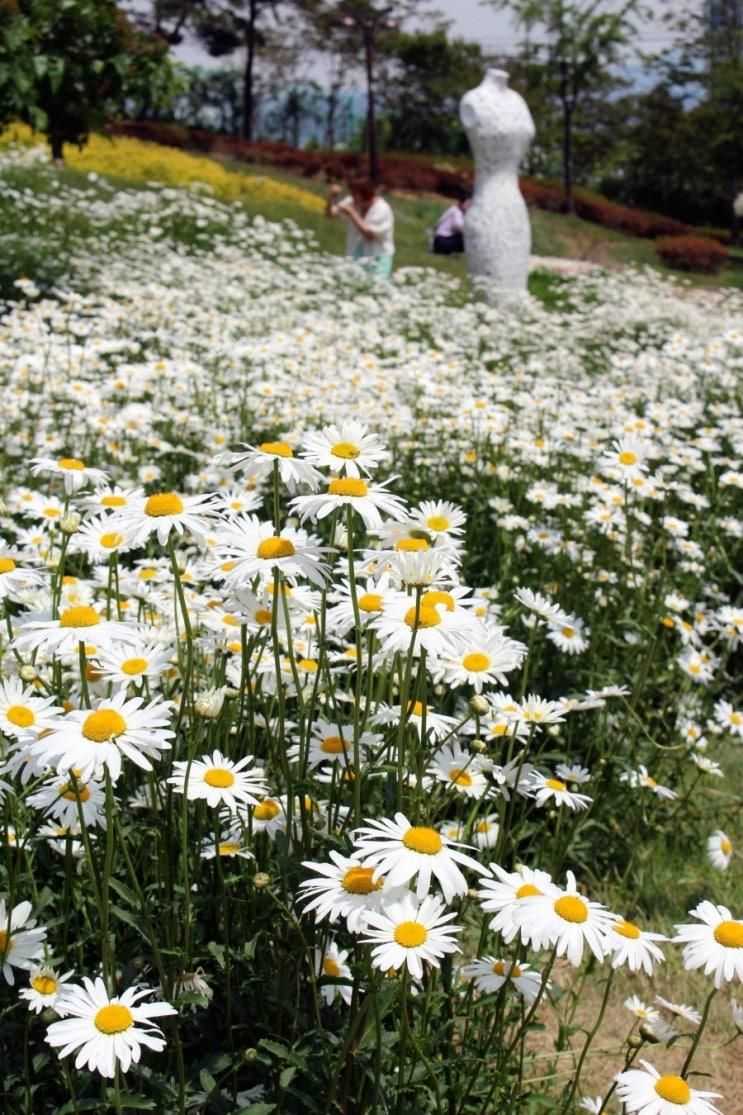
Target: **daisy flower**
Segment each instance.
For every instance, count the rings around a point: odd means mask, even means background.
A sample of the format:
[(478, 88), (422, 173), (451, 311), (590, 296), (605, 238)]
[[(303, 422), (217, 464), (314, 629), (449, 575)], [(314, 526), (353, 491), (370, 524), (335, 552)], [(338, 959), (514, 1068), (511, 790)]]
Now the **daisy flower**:
[(235, 813), (240, 805), (257, 805), (261, 796), (265, 795), (268, 789), (262, 767), (255, 767), (249, 771), (243, 769), (254, 764), (254, 756), (247, 755), (235, 763), (216, 749), (211, 755), (203, 755), (201, 760), (178, 761), (173, 764), (174, 774), (166, 780), (174, 787), (176, 793), (185, 793), (189, 800), (204, 800), (211, 808), (224, 807)]
[(78, 800), (81, 808), (86, 826), (95, 826), (103, 822), (103, 811), (105, 807), (105, 789), (102, 783), (91, 780), (84, 782), (78, 779), (80, 773), (74, 770), (75, 780), (56, 777), (49, 779), (31, 795), (26, 799), (31, 807), (42, 811), (48, 816), (54, 818), (61, 826), (68, 827), (79, 821)]
[(292, 493), (302, 484), (312, 491), (316, 490), (321, 477), (317, 470), (307, 461), (295, 458), (292, 447), (286, 442), (281, 440), (273, 442), (265, 441), (256, 446), (248, 445), (243, 447), (246, 452), (232, 454), (227, 460), (227, 467), (233, 470), (241, 470), (247, 477), (261, 479), (273, 473), (277, 466), (280, 479)]
[(599, 961), (603, 961), (606, 951), (606, 933), (615, 916), (599, 903), (587, 899), (578, 893), (575, 877), (572, 872), (567, 872), (567, 888), (556, 896), (536, 896), (526, 898), (514, 915), (520, 929), (523, 942), (536, 949), (556, 945), (556, 956), (565, 956), (574, 967), (580, 966), (585, 944)]
[(131, 499), (125, 507), (118, 508), (109, 519), (108, 528), (110, 532), (119, 531), (133, 545), (141, 545), (154, 533), (162, 547), (166, 544), (172, 529), (181, 535), (188, 533), (198, 538), (208, 529), (214, 513), (213, 506), (214, 497), (210, 494), (192, 495), (183, 495), (170, 491)]
[(534, 770), (532, 777), (532, 783), (531, 787), (535, 794), (536, 803), (538, 807), (544, 807), (552, 801), (558, 806), (564, 805), (572, 811), (580, 811), (588, 808), (593, 799), (586, 795), (569, 790), (565, 782), (553, 777), (548, 777)]
[(411, 650), (414, 655), (419, 655), (422, 649), (436, 659), (456, 653), (459, 645), (477, 621), (460, 610), (452, 612), (443, 604), (413, 602), (410, 597), (401, 595), (386, 607), (384, 613), (373, 619), (370, 626), (376, 632), (384, 651), (389, 654)]
[(429, 776), (450, 786), (467, 797), (480, 798), (487, 792), (488, 784), (479, 766), (476, 756), (463, 749), (457, 742), (443, 747), (435, 754), (427, 770)]
[(20, 652), (28, 653), (42, 648), (46, 654), (77, 654), (79, 642), (101, 649), (108, 648), (118, 642), (130, 643), (137, 638), (136, 630), (124, 623), (108, 620), (92, 605), (82, 604), (65, 608), (56, 619), (50, 618), (25, 622), (21, 624), (11, 646)]
[(5, 735), (20, 739), (27, 738), (59, 724), (63, 710), (54, 705), (54, 698), (38, 696), (35, 688), (23, 684), (20, 679), (11, 677), (0, 682), (0, 729)]
[(144, 494), (141, 488), (122, 488), (114, 485), (97, 490), (94, 494), (80, 499), (80, 505), (84, 508), (95, 512), (104, 511), (110, 514), (128, 505), (132, 498), (141, 499)]
[(486, 956), (464, 965), (460, 970), (464, 979), (473, 980), (477, 989), (487, 994), (497, 992), (510, 981), (528, 1003), (534, 1002), (542, 985), (541, 973), (531, 969), (528, 964)]
[(278, 832), (286, 831), (287, 821), (284, 805), (281, 800), (270, 797), (266, 797), (254, 806), (251, 815), (252, 828), (254, 832), (265, 832), (270, 839), (274, 840)]
[(620, 917), (606, 929), (606, 949), (612, 953), (612, 967), (616, 968), (625, 965), (632, 971), (644, 970), (648, 976), (652, 976), (654, 962), (663, 963), (664, 955), (655, 942), (668, 940), (664, 935), (643, 931), (634, 923)]
[(588, 648), (588, 629), (584, 626), (583, 621), (574, 617), (568, 617), (568, 621), (550, 627), (546, 637), (560, 650), (569, 654), (581, 654)]
[(412, 825), (402, 813), (398, 812), (393, 819), (371, 820), (352, 834), (356, 853), (367, 864), (376, 868), (375, 876), (386, 876), (391, 886), (402, 885), (417, 877), (416, 895), (422, 899), (430, 889), (432, 876), (436, 878), (448, 904), (456, 896), (466, 894), (468, 887), (465, 877), (457, 865), (461, 864), (481, 874), (484, 870), (475, 859), (456, 849), (461, 847), (430, 827)]
[(715, 868), (722, 871), (727, 870), (732, 859), (733, 853), (733, 846), (728, 836), (721, 830), (717, 830), (707, 839), (707, 854), (710, 861)]
[(470, 684), (478, 694), (486, 687), (498, 684), (503, 686), (507, 684), (506, 674), (519, 668), (526, 654), (527, 649), (525, 645), (505, 636), (499, 628), (486, 634), (482, 641), (473, 642), (457, 654), (444, 657), (440, 662), (435, 680), (443, 680), (445, 685), (457, 687)]
[(302, 456), (311, 464), (356, 478), (360, 477), (362, 472), (368, 475), (384, 461), (389, 460), (390, 454), (376, 434), (367, 432), (367, 426), (355, 420), (349, 420), (338, 425), (328, 425), (319, 432), (312, 432), (305, 435), (302, 447)]
[(696, 1027), (701, 1023), (701, 1013), (691, 1006), (686, 1004), (679, 1004), (665, 999), (657, 994), (655, 1001), (659, 1007), (675, 1018), (680, 1018), (685, 1022)]
[(178, 1014), (174, 1007), (165, 1002), (141, 1003), (142, 999), (154, 993), (151, 989), (128, 988), (121, 996), (109, 997), (102, 980), (83, 977), (83, 986), (72, 985), (65, 989), (63, 1003), (67, 1018), (49, 1025), (45, 1041), (59, 1051), (60, 1060), (76, 1051), (75, 1067), (96, 1071), (105, 1078), (113, 1078), (117, 1065), (125, 1074), (133, 1063), (139, 1063), (143, 1046), (159, 1053), (165, 1046), (165, 1038), (153, 1019)]
[(616, 476), (626, 482), (630, 482), (642, 476), (643, 472), (647, 471), (646, 462), (650, 453), (651, 445), (645, 440), (631, 436), (627, 436), (616, 440), (612, 444), (611, 449), (602, 454), (598, 462), (598, 468), (603, 472), (611, 476)]
[(329, 854), (331, 863), (324, 863), (305, 861), (302, 866), (316, 873), (317, 877), (303, 882), (299, 888), (299, 901), (304, 903), (304, 913), (314, 912), (316, 921), (328, 919), (333, 923), (345, 918), (349, 933), (359, 933), (364, 929), (368, 912), (380, 907), (384, 894), (390, 891), (390, 882), (379, 877), (373, 866), (345, 856), (333, 850)]
[(403, 501), (386, 490), (387, 481), (374, 486), (370, 485), (363, 479), (356, 477), (339, 477), (330, 481), (325, 493), (294, 497), (289, 507), (299, 515), (302, 523), (308, 518), (313, 518), (319, 521), (331, 514), (335, 510), (341, 510), (347, 506), (357, 512), (368, 530), (378, 529), (382, 524), (381, 512), (393, 519), (401, 522), (407, 515)]
[(327, 1005), (331, 1005), (339, 995), (346, 1005), (350, 1006), (352, 999), (352, 973), (347, 961), (349, 950), (340, 950), (336, 942), (330, 940), (324, 950), (315, 949), (315, 966), (316, 976), (322, 981), (323, 977), (347, 982), (327, 984), (321, 981), (320, 992)]
[(64, 491), (68, 496), (76, 493), (89, 482), (99, 486), (108, 482), (108, 475), (101, 470), (86, 466), (84, 461), (76, 458), (66, 457), (55, 460), (51, 458), (40, 457), (30, 460), (32, 475), (46, 474), (63, 478)]
[[(476, 846), (481, 849), (494, 847), (497, 842), (499, 828), (498, 813), (491, 813), (477, 821), (472, 831), (472, 838)], [(451, 839), (459, 839), (456, 836)]]
[(150, 643), (144, 644), (132, 642), (130, 645), (113, 647), (99, 652), (96, 657), (96, 668), (99, 672), (102, 680), (113, 683), (117, 688), (125, 688), (131, 684), (140, 685), (146, 680), (153, 684), (158, 682), (163, 672), (171, 668), (172, 647)]
[(32, 908), (30, 902), (25, 901), (8, 910), (5, 899), (0, 899), (0, 969), (6, 982), (12, 986), (15, 982), (13, 968), (32, 970), (43, 952), (43, 943), (46, 937), (46, 927), (36, 927), (36, 920), (29, 918)]
[[(408, 702), (406, 709), (406, 725), (412, 726), (420, 737), (422, 733), (424, 720), (425, 724), (426, 736), (431, 735), (434, 739), (448, 735), (458, 722), (456, 718), (435, 712), (429, 704), (424, 706), (422, 702), (416, 700)], [(377, 711), (371, 719), (374, 725), (399, 725), (402, 712), (402, 706), (386, 706), (383, 702)]]
[(628, 1113), (640, 1112), (644, 1115), (721, 1115), (720, 1110), (708, 1101), (719, 1097), (717, 1093), (700, 1091), (691, 1088), (685, 1079), (673, 1074), (662, 1075), (648, 1062), (641, 1060), (642, 1069), (630, 1069), (617, 1074), (617, 1097)]
[(651, 790), (657, 796), (663, 799), (669, 800), (673, 800), (678, 796), (674, 791), (658, 783), (648, 772), (646, 766), (640, 765), (637, 771), (632, 770), (623, 772), (620, 776), (620, 782), (626, 782), (631, 788), (643, 788)]
[(418, 900), (411, 894), (406, 894), (400, 899), (386, 901), (380, 910), (369, 911), (366, 916), (366, 936), (362, 940), (373, 945), (371, 952), (373, 966), (385, 972), (392, 970), (399, 971), (405, 965), (414, 979), (422, 979), (424, 961), (438, 968), (441, 957), (460, 950), (452, 936), (463, 927), (449, 924), (457, 914), (453, 912), (444, 913), (445, 903), (431, 895)]
[(638, 996), (634, 995), (627, 998), (623, 1004), (638, 1020), (645, 1022), (654, 1022), (659, 1016), (656, 1010), (642, 1002)]
[(514, 718), (528, 725), (534, 725), (538, 727), (546, 724), (557, 723), (564, 721), (564, 707), (560, 701), (551, 701), (541, 698), (534, 694), (529, 694), (515, 707)]
[(436, 538), (442, 535), (460, 536), (466, 523), (466, 516), (461, 508), (450, 502), (442, 501), (424, 501), (411, 511), (411, 519), (416, 527), (430, 533)]
[(559, 895), (560, 891), (547, 872), (522, 866), (517, 871), (508, 872), (496, 864), (490, 864), (490, 870), (495, 879), (486, 875), (481, 878), (478, 894), (483, 911), (496, 915), (490, 921), (489, 926), (493, 931), (501, 934), (505, 942), (509, 943), (517, 935), (519, 927), (515, 915), (521, 903), (531, 897), (543, 895)]
[(727, 907), (704, 901), (689, 913), (702, 924), (686, 924), (676, 925), (677, 935), (673, 940), (684, 945), (683, 952), (684, 963), (687, 971), (703, 967), (705, 976), (714, 973), (714, 986), (719, 989), (726, 982), (743, 979), (743, 921), (735, 920)]
[(170, 740), (175, 733), (166, 726), (170, 723), (172, 703), (155, 699), (143, 708), (143, 697), (127, 698), (125, 689), (102, 701), (93, 709), (73, 710), (67, 714), (63, 723), (30, 746), (30, 754), (46, 765), (55, 765), (60, 774), (76, 768), (84, 781), (105, 767), (115, 783), (121, 772), (122, 756), (128, 758), (143, 770), (152, 770), (151, 758), (160, 758), (160, 753), (171, 748)]
[(245, 843), (246, 836), (239, 827), (230, 829), (225, 835), (207, 843), (201, 849), (201, 858), (208, 860), (214, 859), (218, 856), (222, 859), (233, 859), (238, 858), (251, 860), (255, 858), (252, 852), (247, 847)]
[(20, 563), (21, 559), (6, 554), (0, 556), (0, 600), (9, 599), (16, 601), (21, 600), (25, 590), (40, 588), (44, 582), (42, 576), (35, 570)]
[(74, 975), (72, 970), (60, 975), (48, 966), (40, 966), (32, 969), (29, 974), (29, 987), (20, 990), (19, 997), (28, 1002), (28, 1009), (37, 1014), (47, 1009), (54, 1009), (59, 1016), (64, 1016), (65, 1012), (62, 1000), (65, 989), (63, 985)]
[(570, 616), (553, 601), (542, 594), (525, 587), (520, 587), (515, 591), (514, 596), (520, 604), (539, 618), (555, 626), (561, 626), (570, 622)]
[(215, 549), (220, 561), (234, 563), (226, 573), (225, 582), (228, 588), (252, 581), (258, 575), (262, 583), (270, 582), (276, 569), (292, 584), (299, 578), (305, 578), (322, 589), (325, 584), (325, 568), (322, 563), (323, 550), (305, 531), (285, 527), (280, 535), (276, 535), (273, 524), (261, 521), (254, 515), (238, 515), (219, 531)]
[(77, 533), (73, 537), (73, 550), (85, 552), (94, 563), (107, 562), (114, 553), (127, 552), (131, 547), (130, 543), (122, 532), (116, 529), (111, 530), (111, 517), (105, 514), (82, 524)]
[(556, 775), (565, 782), (579, 785), (587, 783), (591, 780), (591, 774), (588, 769), (578, 764), (568, 765), (560, 762), (555, 768)]
[(714, 711), (714, 717), (718, 724), (723, 728), (737, 735), (743, 739), (743, 713), (735, 708), (731, 703), (721, 699), (715, 704)]

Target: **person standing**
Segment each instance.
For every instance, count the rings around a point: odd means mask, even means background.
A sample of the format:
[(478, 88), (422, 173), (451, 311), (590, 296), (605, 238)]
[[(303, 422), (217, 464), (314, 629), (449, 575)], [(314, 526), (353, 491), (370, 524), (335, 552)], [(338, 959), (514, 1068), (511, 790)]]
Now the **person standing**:
[(459, 199), (457, 203), (449, 207), (440, 218), (434, 230), (433, 245), (433, 253), (446, 255), (464, 252), (464, 215), (469, 205), (469, 198), (464, 196)]
[(376, 277), (390, 278), (394, 253), (394, 215), (392, 209), (369, 179), (357, 178), (349, 182), (350, 195), (338, 201), (342, 189), (336, 185), (331, 186), (326, 203), (325, 216), (331, 218), (341, 216), (347, 221), (346, 240), (346, 256), (355, 260), (370, 274)]

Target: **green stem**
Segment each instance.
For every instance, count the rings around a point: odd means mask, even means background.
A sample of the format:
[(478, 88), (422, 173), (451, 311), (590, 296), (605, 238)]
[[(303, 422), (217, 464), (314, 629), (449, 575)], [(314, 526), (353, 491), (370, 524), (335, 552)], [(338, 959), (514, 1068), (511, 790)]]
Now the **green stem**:
[(705, 1003), (701, 1021), (697, 1030), (680, 1074), (682, 1078), (686, 1079), (689, 1074), (692, 1061), (700, 1041), (707, 1022), (712, 1001), (718, 989), (713, 987)]

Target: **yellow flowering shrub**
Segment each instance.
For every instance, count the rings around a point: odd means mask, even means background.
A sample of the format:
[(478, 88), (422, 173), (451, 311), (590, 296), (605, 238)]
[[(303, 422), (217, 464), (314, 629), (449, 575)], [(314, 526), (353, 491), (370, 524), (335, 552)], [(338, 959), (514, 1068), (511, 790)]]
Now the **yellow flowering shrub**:
[[(157, 182), (179, 187), (202, 183), (208, 186), (220, 200), (249, 202), (256, 200), (285, 203), (319, 213), (325, 208), (322, 199), (309, 191), (265, 177), (232, 171), (211, 158), (129, 137), (111, 137), (93, 134), (82, 151), (71, 145), (65, 149), (66, 164), (77, 171), (102, 173), (132, 183)], [(39, 136), (24, 124), (13, 124), (0, 135), (0, 148), (13, 144), (31, 146), (39, 142)]]

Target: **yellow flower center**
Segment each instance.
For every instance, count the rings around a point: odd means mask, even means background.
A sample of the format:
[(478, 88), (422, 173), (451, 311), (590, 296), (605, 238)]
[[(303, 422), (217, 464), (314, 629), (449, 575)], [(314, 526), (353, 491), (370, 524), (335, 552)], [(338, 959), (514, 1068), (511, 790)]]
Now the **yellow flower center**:
[(153, 568), (142, 568), (138, 574), (138, 578), (145, 581), (150, 580), (155, 578), (157, 570)]
[(488, 669), (490, 662), (490, 658), (485, 654), (476, 652), (465, 655), (462, 661), (462, 665), (464, 669), (470, 672), (480, 672)]
[(422, 605), (430, 607), (443, 604), (448, 612), (453, 612), (456, 607), (455, 601), (452, 595), (446, 592), (438, 590), (433, 590), (423, 594), (421, 598)]
[(716, 927), (714, 931), (714, 937), (716, 942), (726, 948), (743, 948), (743, 922), (733, 921), (722, 921)]
[(395, 942), (405, 948), (415, 948), (424, 944), (428, 937), (428, 930), (421, 924), (414, 921), (407, 921), (397, 925), (394, 932), (394, 936)]
[[(732, 850), (732, 845), (730, 841), (726, 838), (722, 838), (720, 842), (720, 848), (724, 855), (729, 855)], [(10, 714), (8, 712), (8, 717)]]
[(624, 466), (631, 466), (637, 463), (637, 455), (631, 451), (627, 450), (620, 453), (619, 458), (619, 462)]
[(257, 557), (263, 560), (274, 560), (293, 556), (295, 553), (295, 548), (293, 544), (290, 540), (277, 536), (273, 536), (265, 539), (260, 542), (257, 549)]
[(124, 543), (124, 536), (118, 532), (111, 532), (100, 535), (99, 542), (101, 546), (107, 549), (114, 549), (120, 546)]
[(63, 458), (58, 461), (58, 465), (61, 469), (71, 471), (81, 471), (86, 467), (82, 460), (71, 458)]
[(226, 614), (222, 616), (222, 624), (230, 626), (240, 626), (241, 622), (240, 617), (232, 614)]
[(549, 778), (551, 779), (547, 779), (545, 785), (550, 789), (556, 792), (566, 792), (566, 784), (556, 779)]
[(412, 851), (427, 855), (436, 855), (443, 849), (443, 842), (440, 834), (430, 827), (412, 826), (403, 836), (402, 841), (405, 847)]
[(425, 709), (421, 701), (412, 701), (408, 703), (407, 709), (407, 713), (421, 718), (425, 710), (427, 713), (427, 705)]
[(434, 531), (439, 532), (446, 531), (449, 527), (449, 521), (443, 516), (434, 515), (427, 518), (426, 523), (427, 527)]
[(366, 482), (359, 478), (346, 478), (335, 478), (328, 484), (328, 494), (339, 495), (337, 496), (363, 497), (368, 494), (368, 486)]
[(232, 842), (224, 842), (219, 844), (218, 845), (218, 852), (220, 856), (235, 856), (239, 850), (239, 844)]
[(6, 712), (7, 719), (13, 724), (18, 727), (25, 728), (32, 726), (35, 722), (36, 718), (34, 712), (26, 706), (15, 705), (9, 707)]
[(564, 637), (569, 639), (575, 637), (576, 631), (573, 627), (569, 626), (565, 626), (561, 628), (561, 632)]
[(100, 1032), (107, 1035), (114, 1035), (130, 1029), (134, 1024), (132, 1012), (125, 1006), (118, 1004), (110, 1004), (97, 1011), (94, 1020), (95, 1027)]
[(42, 514), (50, 518), (56, 518), (60, 516), (60, 512), (59, 509), (52, 506), (49, 506), (43, 509)]
[(573, 895), (567, 895), (556, 900), (554, 904), (554, 910), (562, 919), (571, 923), (581, 924), (588, 920), (588, 909), (585, 902), (577, 896)]
[(441, 618), (437, 609), (431, 606), (426, 606), (422, 605), (418, 608), (414, 606), (405, 611), (404, 622), (411, 628), (417, 625), (418, 628), (431, 628), (436, 626), (441, 623)]
[(94, 626), (100, 623), (100, 617), (97, 611), (92, 606), (86, 605), (81, 605), (68, 608), (63, 611), (60, 617), (59, 623), (61, 628), (81, 628)]
[(341, 737), (335, 736), (330, 736), (323, 739), (320, 746), (320, 750), (328, 754), (340, 754), (346, 752), (347, 745)]
[(4, 955), (7, 956), (10, 952), (12, 948), (12, 942), (8, 934), (5, 930), (0, 930), (0, 956)]
[(367, 612), (381, 612), (383, 609), (383, 599), (380, 594), (372, 593), (364, 593), (358, 600), (359, 610)]
[(140, 657), (133, 657), (122, 662), (120, 668), (123, 673), (129, 676), (136, 676), (145, 672), (148, 667), (148, 661)]
[(258, 609), (254, 615), (254, 621), (261, 625), (269, 625), (272, 621), (272, 615), (270, 611), (266, 609)]
[(126, 506), (127, 502), (126, 498), (120, 495), (113, 494), (104, 496), (101, 500), (101, 506), (106, 507), (117, 507)]
[(422, 552), (430, 549), (430, 545), (426, 539), (418, 538), (404, 538), (398, 540), (395, 544), (395, 550), (402, 552)]
[(101, 743), (106, 742), (126, 731), (126, 722), (117, 710), (103, 708), (89, 714), (82, 725), (82, 733), (85, 738), (93, 742)]
[(261, 452), (283, 458), (293, 458), (293, 453), (292, 449), (286, 442), (265, 442), (260, 444), (259, 448)]
[(691, 1098), (691, 1089), (685, 1080), (678, 1076), (670, 1074), (662, 1076), (655, 1082), (654, 1089), (657, 1094), (661, 1099), (674, 1104), (683, 1105), (688, 1104)]
[(184, 511), (184, 504), (180, 496), (173, 492), (152, 494), (147, 500), (144, 509), (144, 513), (150, 517), (162, 517), (180, 514)]
[(235, 778), (231, 771), (223, 768), (218, 768), (214, 767), (207, 770), (204, 775), (204, 780), (208, 786), (222, 789), (231, 787), (235, 782)]
[(515, 896), (517, 900), (534, 896), (541, 896), (542, 892), (534, 884), (526, 883), (520, 886), (516, 891)]
[(316, 672), (318, 667), (317, 661), (312, 659), (302, 658), (297, 661), (297, 665), (298, 669), (307, 672)]
[(268, 821), (273, 819), (280, 811), (280, 805), (271, 799), (265, 799), (256, 805), (253, 812), (254, 818), (260, 821)]
[(322, 962), (322, 969), (324, 975), (334, 978), (338, 978), (341, 973), (340, 967), (336, 960), (330, 957), (325, 957)]
[(472, 786), (473, 782), (472, 776), (465, 770), (453, 768), (449, 773), (449, 777), (452, 782), (459, 786), (466, 787)]
[(85, 802), (90, 799), (91, 793), (87, 786), (78, 785), (77, 794), (70, 783), (64, 783), (61, 787), (59, 793), (60, 797), (70, 801), (78, 801), (78, 797), (81, 802)]
[[(739, 713), (735, 711), (730, 713), (729, 719), (731, 723), (735, 726), (740, 726), (743, 722), (743, 716)], [(2, 563), (0, 560), (0, 572), (6, 571), (2, 569)]]
[(373, 880), (374, 868), (368, 867), (355, 866), (346, 870), (341, 881), (342, 888), (351, 894), (366, 895), (378, 890), (383, 886), (383, 879)]
[(0, 558), (0, 574), (5, 574), (14, 571), (16, 568), (16, 562), (10, 558)]
[(32, 981), (32, 986), (40, 995), (52, 995), (57, 989), (58, 983), (53, 977), (46, 975), (37, 975)]
[(347, 442), (340, 442), (333, 445), (330, 450), (331, 454), (336, 457), (347, 460), (355, 460), (360, 454), (360, 449), (354, 444)]
[(641, 931), (637, 925), (624, 919), (620, 919), (614, 926), (615, 931), (619, 934), (630, 939), (639, 939), (641, 935)]

